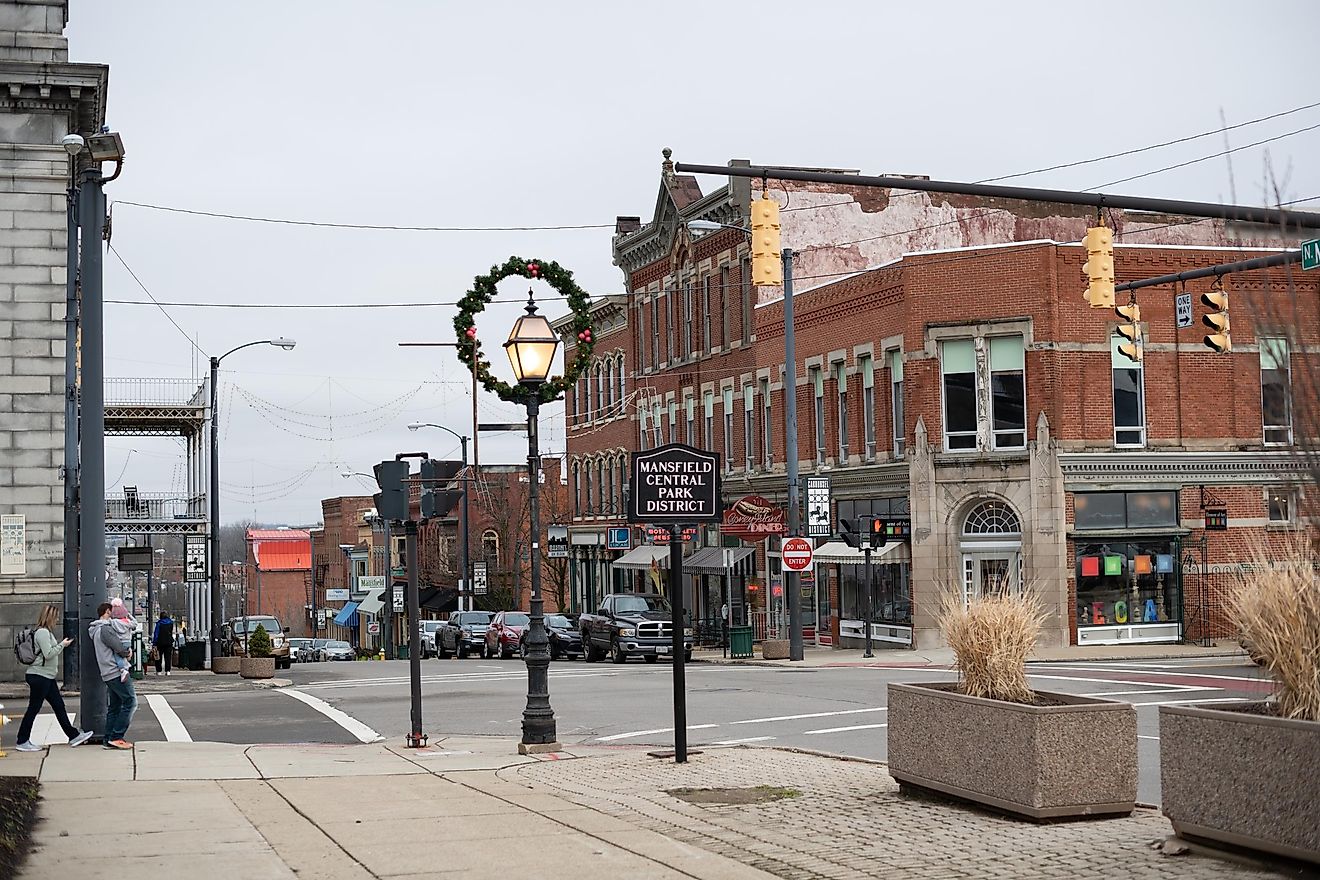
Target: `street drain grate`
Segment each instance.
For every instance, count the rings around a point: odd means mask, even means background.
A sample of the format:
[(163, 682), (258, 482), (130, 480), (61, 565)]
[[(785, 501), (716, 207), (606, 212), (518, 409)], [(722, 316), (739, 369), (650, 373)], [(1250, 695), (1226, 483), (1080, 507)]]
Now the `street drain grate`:
[(801, 792), (790, 787), (764, 786), (725, 788), (681, 788), (666, 790), (666, 793), (678, 799), (694, 804), (745, 805), (766, 803), (781, 799), (799, 797)]

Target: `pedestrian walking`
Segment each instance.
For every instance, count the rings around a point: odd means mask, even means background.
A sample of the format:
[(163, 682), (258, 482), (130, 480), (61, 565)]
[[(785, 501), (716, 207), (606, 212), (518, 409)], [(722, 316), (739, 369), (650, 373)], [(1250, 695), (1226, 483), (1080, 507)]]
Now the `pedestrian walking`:
[(31, 742), (31, 732), (38, 713), (43, 704), (49, 704), (71, 747), (80, 746), (93, 736), (92, 731), (82, 731), (71, 725), (57, 681), (62, 653), (73, 640), (67, 637), (57, 642), (53, 630), (60, 617), (60, 611), (55, 605), (46, 605), (40, 614), (32, 638), (32, 648), (36, 660), (27, 666), (25, 678), (29, 688), (29, 702), (18, 731), (17, 751), (40, 751), (43, 746)]
[(133, 745), (124, 739), (131, 721), (136, 705), (136, 695), (131, 677), (121, 678), (121, 670), (116, 658), (127, 658), (131, 653), (131, 648), (124, 647), (122, 640), (110, 623), (112, 606), (109, 602), (97, 606), (98, 618), (90, 625), (89, 630), (100, 675), (107, 689), (108, 694), (103, 746), (108, 749), (131, 750)]
[(163, 666), (163, 674), (167, 676), (171, 674), (172, 658), (174, 647), (174, 622), (166, 611), (162, 611), (153, 631), (152, 642), (155, 654), (156, 675), (161, 675)]

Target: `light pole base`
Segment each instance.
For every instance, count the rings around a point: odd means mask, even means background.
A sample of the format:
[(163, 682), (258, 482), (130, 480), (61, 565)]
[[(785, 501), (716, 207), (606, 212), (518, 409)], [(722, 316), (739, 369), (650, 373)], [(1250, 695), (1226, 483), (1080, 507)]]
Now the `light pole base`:
[(406, 748), (427, 748), (428, 735), (424, 734), (413, 734), (411, 733), (406, 736)]
[(556, 742), (547, 743), (524, 743), (520, 742), (518, 746), (518, 754), (523, 755), (530, 755), (552, 753), (563, 751), (562, 743)]

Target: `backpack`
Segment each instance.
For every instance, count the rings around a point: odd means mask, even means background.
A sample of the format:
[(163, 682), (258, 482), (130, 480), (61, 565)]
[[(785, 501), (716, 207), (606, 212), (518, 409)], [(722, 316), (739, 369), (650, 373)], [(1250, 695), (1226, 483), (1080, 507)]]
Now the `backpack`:
[(15, 638), (14, 651), (18, 663), (24, 666), (29, 666), (37, 662), (38, 656), (35, 640), (35, 630), (31, 628), (20, 630)]

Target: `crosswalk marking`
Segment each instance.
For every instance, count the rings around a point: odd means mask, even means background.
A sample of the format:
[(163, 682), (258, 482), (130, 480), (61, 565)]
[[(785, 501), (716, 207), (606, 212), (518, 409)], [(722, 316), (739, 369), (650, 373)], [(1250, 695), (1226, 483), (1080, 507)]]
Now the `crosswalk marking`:
[(887, 711), (887, 707), (874, 707), (868, 708), (830, 711), (758, 718), (729, 722), (733, 724), (743, 724), (762, 723), (813, 718), (829, 717), (833, 716)]
[(878, 723), (874, 724), (870, 724), (829, 728), (819, 729), (804, 731), (804, 735), (824, 734), (872, 729), (886, 728), (888, 723)]
[[(610, 735), (597, 738), (597, 742), (606, 742), (629, 738), (673, 732), (673, 727), (634, 731)], [(687, 730), (708, 729), (718, 727), (718, 724), (701, 724), (697, 725), (688, 725)]]
[(152, 694), (147, 696), (147, 703), (153, 712), (165, 735), (167, 742), (193, 742), (192, 738), (175, 711), (169, 704), (165, 696), (160, 694)]
[(304, 703), (337, 723), (361, 742), (366, 743), (376, 742), (385, 739), (379, 733), (346, 713), (313, 696), (292, 688), (283, 688), (276, 691)]
[(756, 737), (750, 737), (713, 742), (712, 745), (725, 746), (755, 742), (771, 741), (777, 738), (773, 736), (758, 736)]

